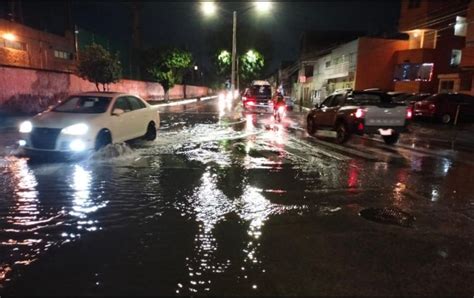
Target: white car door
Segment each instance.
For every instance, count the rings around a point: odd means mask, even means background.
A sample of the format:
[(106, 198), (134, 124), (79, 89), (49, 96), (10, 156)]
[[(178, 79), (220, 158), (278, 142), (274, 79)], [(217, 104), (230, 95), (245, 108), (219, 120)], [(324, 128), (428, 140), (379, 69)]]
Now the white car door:
[(133, 116), (131, 108), (127, 96), (121, 96), (116, 99), (114, 105), (112, 109), (112, 113), (116, 109), (120, 109), (124, 111), (124, 113), (120, 115), (116, 115), (112, 114), (111, 116), (111, 131), (114, 142), (122, 142), (133, 138), (133, 128), (131, 124)]
[(132, 130), (131, 134), (132, 134), (134, 138), (142, 137), (146, 132), (148, 124), (150, 120), (148, 111), (146, 105), (141, 100), (137, 98), (132, 96), (128, 96), (127, 98), (132, 109), (130, 122), (130, 126)]

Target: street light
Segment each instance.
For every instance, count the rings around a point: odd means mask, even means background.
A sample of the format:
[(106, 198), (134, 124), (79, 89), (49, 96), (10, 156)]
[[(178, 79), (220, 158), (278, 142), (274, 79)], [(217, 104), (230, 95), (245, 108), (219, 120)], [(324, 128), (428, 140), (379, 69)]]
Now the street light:
[(206, 1), (208, 2), (201, 2), (201, 9), (204, 14), (209, 16), (214, 15), (217, 9), (217, 8), (214, 2), (210, 2)]
[(260, 12), (264, 13), (268, 12), (271, 8), (271, 2), (267, 1), (257, 1), (259, 2), (255, 2), (256, 9)]
[(257, 60), (257, 56), (253, 50), (249, 50), (246, 54), (248, 58), (249, 61), (253, 63), (255, 63)]
[[(236, 47), (237, 39), (236, 41), (237, 21), (237, 11), (233, 11), (233, 24), (232, 47), (232, 51), (231, 74), (231, 93), (235, 95), (235, 89), (236, 67), (236, 59), (237, 52)], [(251, 6), (244, 10), (247, 10), (254, 7), (260, 12), (266, 12), (270, 10), (271, 6), (271, 1), (255, 1), (252, 6)], [(201, 9), (205, 15), (212, 15), (216, 13), (217, 7), (214, 2), (201, 2)], [(255, 60), (256, 58), (254, 54)]]
[(7, 33), (3, 33), (2, 35), (2, 39), (3, 38), (6, 40), (11, 41), (15, 41), (17, 38), (15, 34), (8, 32)]

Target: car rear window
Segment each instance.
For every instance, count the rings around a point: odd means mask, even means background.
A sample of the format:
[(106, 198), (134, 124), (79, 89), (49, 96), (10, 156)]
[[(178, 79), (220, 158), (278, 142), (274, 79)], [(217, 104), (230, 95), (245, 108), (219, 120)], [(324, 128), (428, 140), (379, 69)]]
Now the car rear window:
[(250, 90), (251, 95), (256, 96), (266, 96), (271, 97), (271, 88), (270, 86), (262, 85), (255, 85), (251, 87)]
[(347, 103), (352, 103), (358, 105), (374, 105), (393, 102), (390, 96), (384, 96), (383, 94), (369, 93), (353, 93), (348, 95), (347, 99)]

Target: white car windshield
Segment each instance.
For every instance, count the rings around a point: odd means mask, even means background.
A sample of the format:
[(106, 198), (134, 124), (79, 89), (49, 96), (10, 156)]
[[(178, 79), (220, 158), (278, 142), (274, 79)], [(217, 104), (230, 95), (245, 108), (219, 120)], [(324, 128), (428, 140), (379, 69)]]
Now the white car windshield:
[(107, 109), (112, 99), (108, 97), (84, 96), (74, 96), (69, 98), (55, 107), (53, 111), (57, 112), (72, 113), (104, 113)]

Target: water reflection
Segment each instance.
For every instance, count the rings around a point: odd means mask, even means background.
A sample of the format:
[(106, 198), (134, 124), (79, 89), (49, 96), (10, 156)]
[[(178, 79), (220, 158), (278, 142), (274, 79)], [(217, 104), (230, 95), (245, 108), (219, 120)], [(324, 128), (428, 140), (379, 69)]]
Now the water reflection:
[[(89, 213), (95, 212), (101, 208), (105, 207), (107, 205), (107, 201), (100, 201), (102, 194), (97, 194), (97, 203), (91, 196), (91, 189), (92, 175), (90, 170), (85, 170), (83, 166), (75, 164), (72, 176), (72, 182), (70, 186), (74, 191), (73, 196), (73, 201), (72, 210), (68, 213), (71, 215), (82, 219), (76, 223), (79, 230), (84, 229), (88, 231), (95, 231), (99, 228), (95, 225), (99, 222), (96, 220), (85, 220), (88, 216)], [(65, 237), (70, 236), (71, 238), (75, 238), (74, 234), (63, 233), (62, 236)]]
[[(199, 227), (199, 231), (195, 238), (195, 253), (192, 259), (187, 259), (190, 280), (187, 288), (190, 292), (205, 291), (210, 291), (210, 280), (202, 279), (203, 273), (219, 273), (224, 272), (230, 264), (230, 261), (222, 262), (215, 260), (215, 252), (217, 249), (217, 241), (212, 232), (216, 224), (228, 213), (232, 210), (232, 205), (223, 192), (217, 189), (217, 176), (211, 173), (209, 167), (201, 179), (201, 184), (196, 190), (195, 195), (190, 198), (192, 204), (195, 212), (196, 220), (200, 223)], [(179, 293), (183, 285), (176, 291)]]
[(38, 183), (35, 176), (29, 167), (25, 159), (19, 159), (9, 163), (9, 169), (12, 174), (12, 181), (14, 188), (15, 199), (16, 203), (14, 207), (14, 216), (9, 218), (9, 222), (15, 225), (26, 226), (34, 225), (37, 222), (39, 213), (38, 208), (38, 192), (36, 189)]
[[(271, 215), (281, 214), (289, 210), (305, 210), (304, 206), (285, 206), (271, 203), (263, 194), (268, 192), (275, 193), (275, 191), (262, 190), (251, 185), (246, 179), (242, 183), (243, 191), (241, 196), (233, 199), (225, 195), (218, 187), (217, 175), (208, 167), (201, 178), (201, 183), (195, 190), (193, 195), (188, 198), (195, 218), (199, 225), (199, 230), (194, 240), (195, 244), (195, 250), (191, 258), (186, 259), (189, 278), (187, 283), (179, 283), (175, 292), (179, 294), (188, 293), (209, 292), (211, 289), (212, 275), (228, 272), (232, 266), (239, 266), (236, 262), (225, 258), (218, 252), (219, 248), (217, 239), (214, 235), (216, 225), (224, 221), (227, 215), (236, 214), (240, 219), (248, 224), (246, 241), (241, 249), (245, 256), (242, 262), (243, 266), (238, 268), (240, 273), (239, 278), (250, 280), (250, 272), (266, 272), (261, 267), (262, 263), (258, 255), (263, 227)], [(251, 289), (257, 290), (258, 285), (253, 282)]]
[(8, 273), (18, 265), (22, 266), (31, 264), (42, 254), (53, 247), (68, 242), (82, 234), (73, 229), (92, 231), (99, 229), (97, 219), (89, 216), (99, 209), (106, 206), (107, 202), (101, 201), (101, 193), (97, 194), (92, 190), (93, 175), (91, 171), (78, 164), (74, 165), (63, 164), (55, 165), (47, 165), (43, 164), (33, 165), (28, 164), (26, 159), (21, 159), (12, 157), (7, 159), (3, 174), (8, 178), (0, 191), (3, 196), (0, 205), (1, 218), (2, 218), (0, 246), (2, 253), (0, 263), (0, 285), (8, 278)]

